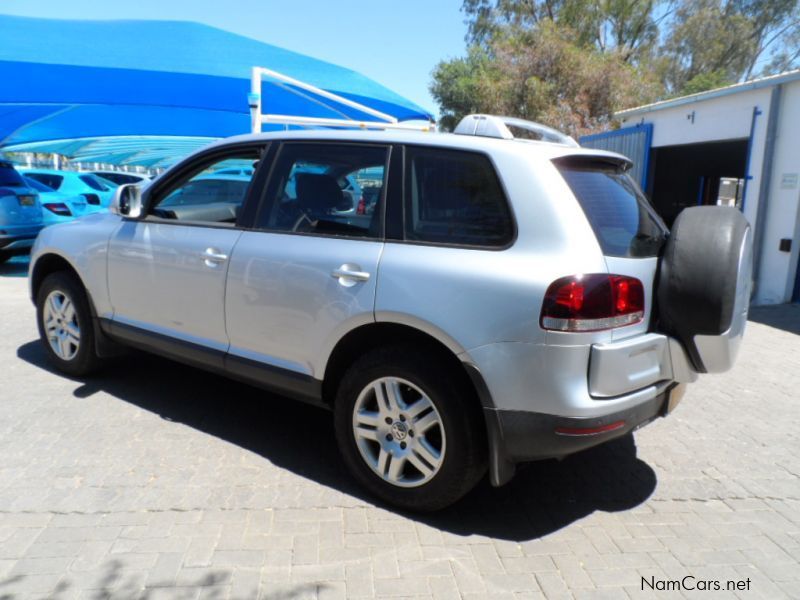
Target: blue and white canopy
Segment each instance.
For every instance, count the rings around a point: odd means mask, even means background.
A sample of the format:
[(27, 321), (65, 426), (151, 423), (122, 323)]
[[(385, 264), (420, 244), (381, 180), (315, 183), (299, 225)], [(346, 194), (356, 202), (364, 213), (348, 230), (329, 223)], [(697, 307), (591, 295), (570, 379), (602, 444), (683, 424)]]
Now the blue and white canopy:
[[(0, 150), (54, 152), (77, 160), (150, 166), (167, 164), (214, 139), (248, 132), (251, 126), (247, 102), (252, 66), (265, 67), (403, 120), (432, 119), (428, 112), (376, 82), (346, 68), (201, 24), (170, 21), (76, 21), (0, 16)], [(263, 80), (262, 102), (265, 112), (320, 118), (374, 120), (357, 109), (276, 80)]]

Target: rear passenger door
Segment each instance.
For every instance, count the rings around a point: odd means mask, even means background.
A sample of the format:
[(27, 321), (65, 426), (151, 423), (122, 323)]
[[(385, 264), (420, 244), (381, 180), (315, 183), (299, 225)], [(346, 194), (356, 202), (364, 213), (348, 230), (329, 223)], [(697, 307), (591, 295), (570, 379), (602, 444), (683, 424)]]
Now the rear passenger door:
[(231, 342), (225, 366), (232, 372), (254, 380), (295, 382), (294, 393), (313, 395), (314, 381), (323, 378), (324, 356), (343, 333), (356, 326), (372, 322), (378, 265), (382, 249), (382, 201), (370, 212), (353, 210), (352, 200), (346, 193), (348, 177), (368, 169), (378, 173), (379, 195), (383, 198), (390, 148), (384, 145), (311, 142), (283, 142), (274, 160), (271, 176), (252, 230), (243, 232), (229, 266), (226, 294), (226, 328)]
[[(392, 201), (388, 209), (386, 244), (381, 260), (380, 277), (376, 300), (376, 320), (403, 323), (423, 330), (447, 335), (465, 350), (501, 336), (509, 336), (509, 315), (513, 315), (530, 300), (520, 296), (524, 289), (509, 272), (508, 251), (516, 237), (516, 228), (506, 196), (493, 164), (488, 156), (480, 152), (430, 146), (406, 146), (405, 152), (402, 202)], [(534, 320), (535, 307), (531, 306), (530, 321)]]

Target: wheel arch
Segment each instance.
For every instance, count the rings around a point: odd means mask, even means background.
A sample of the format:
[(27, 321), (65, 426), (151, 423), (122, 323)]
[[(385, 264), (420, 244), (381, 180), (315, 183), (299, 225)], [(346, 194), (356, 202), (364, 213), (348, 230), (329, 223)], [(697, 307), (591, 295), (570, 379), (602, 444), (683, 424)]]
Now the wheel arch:
[(326, 363), (323, 378), (323, 401), (332, 407), (340, 379), (350, 365), (358, 358), (370, 350), (389, 345), (412, 344), (433, 353), (446, 363), (448, 367), (474, 394), (477, 408), (483, 403), (482, 391), (475, 381), (469, 366), (459, 359), (452, 340), (444, 341), (418, 328), (403, 323), (380, 321), (362, 325), (351, 330), (338, 341), (332, 350)]
[(65, 271), (75, 276), (84, 288), (87, 297), (89, 301), (89, 306), (93, 317), (96, 317), (96, 311), (91, 296), (85, 283), (79, 272), (71, 262), (63, 256), (54, 252), (49, 252), (37, 257), (30, 274), (30, 284), (31, 300), (35, 303), (40, 288), (42, 283), (46, 277), (53, 273), (61, 271)]

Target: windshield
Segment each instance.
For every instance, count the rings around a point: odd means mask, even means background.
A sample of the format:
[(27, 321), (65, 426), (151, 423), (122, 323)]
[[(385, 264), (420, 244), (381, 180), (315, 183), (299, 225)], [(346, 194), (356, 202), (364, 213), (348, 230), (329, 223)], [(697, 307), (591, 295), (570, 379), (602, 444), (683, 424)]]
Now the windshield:
[(577, 199), (592, 227), (605, 255), (609, 256), (639, 258), (657, 256), (666, 240), (669, 231), (632, 178), (617, 165), (582, 156), (556, 160), (556, 165)]

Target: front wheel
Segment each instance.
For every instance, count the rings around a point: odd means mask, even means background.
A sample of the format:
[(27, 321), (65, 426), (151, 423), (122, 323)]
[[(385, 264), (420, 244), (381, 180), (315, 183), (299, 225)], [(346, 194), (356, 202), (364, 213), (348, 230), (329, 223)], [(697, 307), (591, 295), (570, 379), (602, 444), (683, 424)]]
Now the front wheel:
[(411, 347), (398, 347), (374, 351), (357, 360), (345, 374), (336, 397), (335, 414), (337, 439), (347, 466), (357, 480), (372, 493), (388, 503), (411, 510), (430, 511), (444, 508), (459, 499), (475, 485), (485, 471), (485, 438), (472, 391), (434, 355), (427, 355)]
[(60, 371), (73, 376), (81, 376), (89, 374), (98, 368), (101, 362), (95, 351), (93, 325), (87, 297), (83, 287), (76, 277), (66, 272), (56, 272), (46, 277), (37, 294), (37, 319), (40, 338), (50, 363)]

